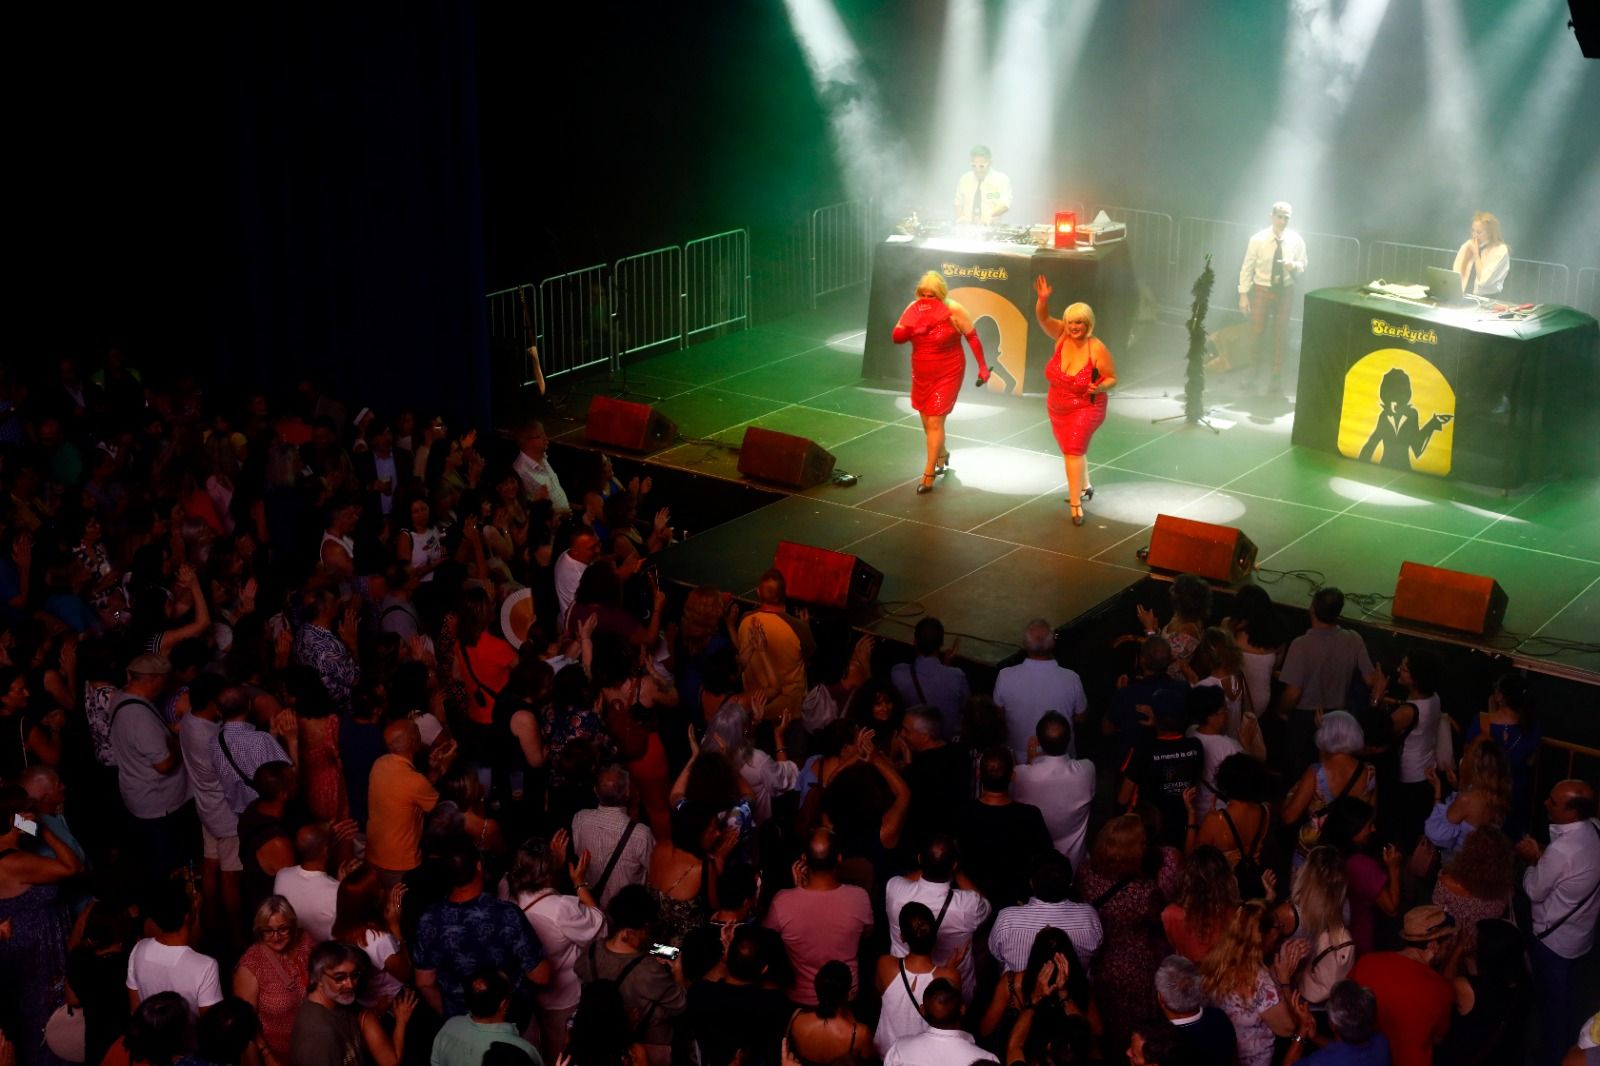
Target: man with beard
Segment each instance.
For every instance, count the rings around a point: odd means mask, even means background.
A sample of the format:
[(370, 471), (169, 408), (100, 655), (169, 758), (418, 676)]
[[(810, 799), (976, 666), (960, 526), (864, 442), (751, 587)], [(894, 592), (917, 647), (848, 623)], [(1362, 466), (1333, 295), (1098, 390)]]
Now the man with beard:
[(395, 1062), (403, 1059), (406, 1026), (417, 1002), (415, 994), (403, 989), (396, 997), (393, 1005), (395, 1024), (392, 1036), (386, 1035), (375, 1017), (362, 1011), (356, 1004), (358, 985), (367, 959), (363, 951), (342, 941), (327, 941), (314, 948), (309, 958), (308, 973), (309, 991), (299, 1008), (292, 1028), (290, 1061), (298, 1066), (358, 1066), (367, 1061), (366, 1047), (390, 1044)]

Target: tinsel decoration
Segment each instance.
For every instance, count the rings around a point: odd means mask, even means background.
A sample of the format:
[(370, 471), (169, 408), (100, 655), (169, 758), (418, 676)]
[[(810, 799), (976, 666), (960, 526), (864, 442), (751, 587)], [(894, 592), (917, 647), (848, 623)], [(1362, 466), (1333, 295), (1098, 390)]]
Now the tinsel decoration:
[(1193, 300), (1187, 326), (1189, 342), (1186, 360), (1185, 419), (1192, 424), (1202, 422), (1205, 412), (1203, 398), (1205, 383), (1205, 350), (1207, 337), (1205, 323), (1210, 296), (1216, 277), (1211, 265), (1212, 255), (1206, 254), (1204, 268), (1192, 286)]

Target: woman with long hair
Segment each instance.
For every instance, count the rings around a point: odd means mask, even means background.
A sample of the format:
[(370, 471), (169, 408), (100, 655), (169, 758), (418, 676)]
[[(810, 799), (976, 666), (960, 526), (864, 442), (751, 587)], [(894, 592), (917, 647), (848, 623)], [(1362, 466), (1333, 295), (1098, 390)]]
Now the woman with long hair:
[(1478, 827), (1503, 825), (1510, 808), (1512, 783), (1509, 764), (1500, 745), (1491, 739), (1474, 745), (1462, 761), (1458, 778), (1460, 789), (1447, 804), (1443, 800), (1443, 787), (1438, 770), (1430, 769), (1426, 777), (1434, 792), (1435, 803), (1424, 826), (1424, 832), (1430, 842), (1448, 854), (1460, 848), (1469, 834)]
[(949, 454), (945, 446), (945, 421), (959, 394), (965, 364), (960, 341), (965, 337), (979, 368), (978, 387), (987, 384), (990, 374), (971, 314), (961, 304), (948, 298), (948, 286), (937, 271), (928, 271), (918, 280), (913, 301), (905, 308), (891, 334), (894, 344), (911, 342), (911, 406), (919, 413), (925, 434), (926, 463), (916, 490), (919, 495), (932, 491), (936, 477), (949, 470)]
[(1125, 1047), (1134, 1025), (1160, 1016), (1154, 994), (1154, 975), (1167, 951), (1159, 917), (1165, 899), (1149, 866), (1149, 838), (1144, 821), (1136, 814), (1123, 814), (1108, 821), (1096, 835), (1088, 860), (1077, 879), (1079, 898), (1095, 908), (1103, 928), (1103, 943), (1090, 968), (1105, 1029), (1108, 1047)]
[(1492, 213), (1481, 211), (1472, 216), (1469, 238), (1461, 245), (1453, 263), (1453, 268), (1460, 277), (1463, 293), (1479, 296), (1494, 296), (1501, 293), (1508, 275), (1511, 259), (1509, 247), (1503, 239), (1499, 220)]
[[(1209, 844), (1222, 852), (1238, 877), (1241, 899), (1261, 898), (1264, 894), (1260, 873), (1268, 866), (1264, 858), (1272, 826), (1271, 805), (1267, 799), (1272, 793), (1272, 781), (1264, 765), (1249, 755), (1241, 753), (1226, 758), (1218, 769), (1215, 786), (1220, 802), (1217, 808), (1197, 823), (1192, 814), (1186, 833), (1186, 851), (1192, 851), (1200, 845)], [(1198, 798), (1198, 790), (1192, 787), (1183, 792), (1192, 813)]]
[(1291, 936), (1303, 938), (1307, 945), (1306, 962), (1298, 982), (1298, 990), (1313, 1010), (1323, 1009), (1334, 985), (1347, 976), (1356, 959), (1355, 942), (1345, 922), (1347, 882), (1344, 858), (1335, 848), (1320, 846), (1311, 851), (1294, 876), (1289, 900), (1283, 907), (1295, 925)]
[(1326, 811), (1319, 843), (1333, 848), (1343, 857), (1346, 876), (1349, 928), (1359, 956), (1374, 950), (1375, 911), (1392, 917), (1399, 913), (1402, 854), (1393, 844), (1385, 844), (1380, 859), (1368, 853), (1376, 827), (1375, 810), (1370, 803), (1352, 797), (1346, 797), (1333, 802)]
[(403, 882), (386, 891), (375, 868), (364, 863), (351, 870), (339, 884), (331, 938), (352, 945), (365, 953), (370, 961), (360, 998), (363, 1006), (384, 1008), (412, 977), (413, 970), (404, 939), (402, 911), (406, 888)]
[(1166, 906), (1161, 914), (1163, 929), (1175, 952), (1197, 964), (1217, 942), (1239, 904), (1237, 884), (1231, 867), (1220, 850), (1210, 845), (1200, 845), (1190, 856), (1180, 875), (1177, 899)]
[(1059, 928), (1048, 926), (1036, 933), (1024, 971), (1007, 971), (1002, 977), (978, 1026), (978, 1032), (988, 1046), (1004, 1047), (1011, 1031), (1022, 1012), (1038, 1005), (1041, 974), (1047, 982), (1061, 983), (1062, 996), (1070, 1012), (1089, 1017), (1094, 1007), (1089, 973), (1082, 965), (1069, 936)]
[(1265, 590), (1253, 583), (1241, 586), (1236, 593), (1229, 617), (1222, 624), (1231, 633), (1241, 653), (1243, 671), (1246, 681), (1247, 709), (1259, 718), (1266, 718), (1273, 705), (1272, 685), (1274, 676), (1287, 641), (1283, 623)]
[(1532, 811), (1531, 788), (1532, 770), (1542, 741), (1542, 729), (1532, 717), (1525, 678), (1521, 672), (1509, 672), (1496, 679), (1486, 710), (1469, 719), (1463, 738), (1467, 749), (1462, 761), (1467, 760), (1474, 745), (1485, 740), (1493, 740), (1504, 749), (1512, 777), (1511, 809), (1505, 823), (1506, 834), (1513, 839), (1520, 839)]
[(657, 840), (646, 875), (646, 884), (661, 909), (654, 929), (661, 942), (677, 946), (691, 930), (705, 924), (716, 906), (715, 885), (728, 851), (738, 834), (723, 831), (719, 823), (717, 810), (708, 805), (686, 802), (672, 810), (670, 838)]
[(1512, 846), (1505, 833), (1493, 826), (1484, 826), (1470, 832), (1442, 870), (1434, 888), (1432, 902), (1441, 906), (1456, 919), (1465, 950), (1470, 950), (1477, 922), (1508, 916), (1516, 875)]
[(1047, 408), (1053, 434), (1063, 455), (1069, 491), (1070, 518), (1076, 527), (1084, 524), (1082, 501), (1092, 498), (1093, 490), (1088, 477), (1086, 454), (1091, 437), (1106, 418), (1106, 395), (1116, 383), (1117, 373), (1110, 350), (1094, 336), (1095, 316), (1092, 307), (1079, 301), (1068, 306), (1059, 319), (1050, 316), (1048, 302), (1053, 290), (1043, 275), (1035, 276), (1036, 317), (1042, 329), (1057, 343), (1046, 367), (1048, 385)]
[(1275, 1036), (1289, 1036), (1296, 1031), (1296, 1019), (1287, 1002), (1280, 997), (1279, 984), (1265, 960), (1275, 941), (1275, 919), (1271, 907), (1263, 901), (1253, 900), (1241, 905), (1216, 945), (1200, 963), (1203, 984), (1209, 998), (1227, 1014), (1235, 1029), (1240, 1066), (1271, 1066)]

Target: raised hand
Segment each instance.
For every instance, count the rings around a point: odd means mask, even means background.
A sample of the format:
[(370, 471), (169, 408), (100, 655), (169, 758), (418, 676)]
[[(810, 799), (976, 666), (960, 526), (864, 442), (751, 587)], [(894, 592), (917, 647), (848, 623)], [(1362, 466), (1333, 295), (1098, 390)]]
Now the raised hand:
[(1135, 610), (1141, 626), (1148, 632), (1159, 630), (1159, 621), (1154, 611), (1142, 605), (1138, 605)]
[(1053, 294), (1053, 290), (1047, 279), (1042, 275), (1036, 275), (1033, 286), (1038, 298), (1047, 300)]
[(552, 855), (560, 865), (566, 865), (570, 835), (565, 828), (555, 830), (549, 841), (549, 849)]
[(392, 1006), (397, 1026), (404, 1025), (409, 1019), (417, 1006), (417, 995), (409, 988), (403, 987), (395, 995)]

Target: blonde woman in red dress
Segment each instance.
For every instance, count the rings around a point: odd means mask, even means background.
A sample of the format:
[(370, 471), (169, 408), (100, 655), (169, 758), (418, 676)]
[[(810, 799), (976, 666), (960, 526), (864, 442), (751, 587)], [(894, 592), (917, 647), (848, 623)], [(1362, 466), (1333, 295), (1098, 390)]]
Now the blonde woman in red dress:
[(930, 270), (918, 280), (915, 300), (905, 309), (891, 335), (895, 344), (912, 342), (911, 403), (921, 417), (927, 445), (926, 463), (916, 491), (921, 495), (932, 491), (936, 477), (948, 469), (949, 454), (945, 446), (945, 418), (953, 408), (961, 383), (965, 362), (960, 340), (964, 335), (979, 366), (978, 386), (989, 380), (990, 372), (970, 314), (961, 304), (948, 298), (948, 288), (941, 274)]
[(1052, 430), (1064, 457), (1068, 485), (1071, 520), (1076, 527), (1084, 523), (1082, 503), (1093, 496), (1093, 487), (1088, 483), (1086, 453), (1093, 432), (1104, 422), (1107, 404), (1106, 394), (1116, 383), (1116, 371), (1112, 355), (1103, 343), (1093, 337), (1094, 311), (1081, 301), (1068, 306), (1060, 319), (1050, 317), (1047, 303), (1053, 290), (1044, 276), (1035, 278), (1036, 315), (1041, 327), (1058, 342), (1045, 371), (1048, 383), (1047, 408)]

